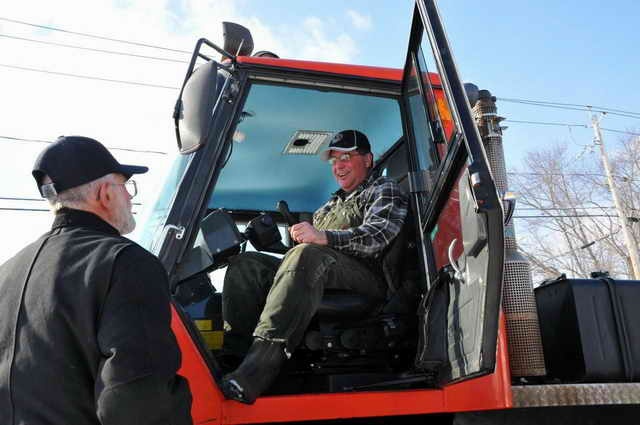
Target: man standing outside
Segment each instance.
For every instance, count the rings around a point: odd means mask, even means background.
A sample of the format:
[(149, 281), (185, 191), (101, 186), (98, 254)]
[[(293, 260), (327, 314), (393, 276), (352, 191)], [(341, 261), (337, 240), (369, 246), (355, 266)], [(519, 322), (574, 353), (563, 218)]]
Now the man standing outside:
[(187, 382), (175, 373), (180, 365), (180, 353), (170, 326), (169, 284), (163, 266), (155, 257), (133, 242), (121, 236), (135, 229), (131, 200), (137, 191), (132, 175), (146, 172), (148, 167), (121, 165), (99, 141), (85, 137), (60, 137), (37, 157), (33, 172), (40, 194), (48, 200), (56, 215), (51, 230), (0, 267), (0, 422), (7, 425), (22, 424), (34, 425), (191, 424), (190, 410), (191, 398)]
[(223, 296), (223, 314), (225, 322), (224, 349), (228, 355), (242, 356), (249, 349), (238, 369), (223, 378), (222, 387), (225, 397), (250, 404), (268, 388), (278, 374), (287, 352), (291, 353), (300, 342), (321, 301), (325, 288), (350, 290), (383, 301), (386, 295), (387, 285), (383, 276), (381, 255), (399, 233), (406, 217), (408, 205), (407, 197), (392, 179), (371, 175), (373, 160), (370, 144), (366, 135), (356, 130), (345, 130), (336, 134), (320, 157), (331, 164), (332, 172), (340, 188), (327, 203), (314, 213), (313, 224), (303, 222), (290, 227), (291, 238), (300, 244), (288, 251), (282, 261), (266, 254), (252, 252), (241, 254), (231, 259), (225, 277)]

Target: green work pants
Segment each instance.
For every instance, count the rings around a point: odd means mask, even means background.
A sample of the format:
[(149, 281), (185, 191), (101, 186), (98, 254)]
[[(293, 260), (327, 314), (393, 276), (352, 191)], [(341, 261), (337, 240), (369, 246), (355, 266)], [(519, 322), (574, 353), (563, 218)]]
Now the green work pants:
[(292, 352), (302, 339), (305, 331), (318, 308), (325, 288), (346, 290), (383, 300), (386, 294), (386, 286), (381, 273), (374, 273), (369, 266), (359, 260), (328, 247), (311, 244), (301, 244), (290, 249), (282, 260), (263, 253), (247, 252), (232, 258), (225, 276), (222, 298), (225, 324), (224, 349), (231, 354), (244, 355), (252, 342), (254, 336), (285, 343), (288, 351)]

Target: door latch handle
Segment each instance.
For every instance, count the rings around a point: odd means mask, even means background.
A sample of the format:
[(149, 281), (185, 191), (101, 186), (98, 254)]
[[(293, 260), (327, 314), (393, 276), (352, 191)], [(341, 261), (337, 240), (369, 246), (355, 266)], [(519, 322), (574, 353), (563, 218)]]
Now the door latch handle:
[(451, 243), (448, 248), (448, 258), (451, 266), (454, 270), (455, 271), (454, 276), (456, 279), (463, 283), (465, 279), (464, 275), (456, 261), (453, 257), (453, 250), (454, 250), (457, 239), (453, 239)]
[(516, 206), (516, 202), (517, 198), (515, 193), (511, 192), (506, 192), (503, 196), (502, 201), (503, 199), (503, 207), (504, 211), (503, 215), (504, 219), (504, 226), (508, 226), (511, 222)]
[(184, 236), (186, 229), (184, 226), (180, 226), (171, 224), (168, 224), (163, 227), (161, 232), (154, 239), (151, 245), (150, 250), (154, 254), (158, 255), (161, 247), (169, 231), (172, 230), (175, 232), (174, 238), (180, 241)]

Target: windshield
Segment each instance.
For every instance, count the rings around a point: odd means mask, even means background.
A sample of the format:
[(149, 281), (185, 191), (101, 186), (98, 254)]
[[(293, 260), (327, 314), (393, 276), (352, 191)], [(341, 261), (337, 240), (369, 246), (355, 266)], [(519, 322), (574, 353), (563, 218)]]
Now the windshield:
[(165, 179), (164, 183), (161, 187), (152, 208), (148, 209), (147, 213), (139, 227), (142, 230), (133, 237), (139, 244), (151, 252), (157, 255), (156, 248), (153, 243), (161, 236), (161, 231), (164, 226), (176, 193), (185, 171), (194, 154), (183, 155), (177, 154)]
[(252, 84), (240, 121), (233, 136), (232, 151), (209, 200), (209, 209), (224, 208), (229, 210), (274, 211), (277, 200), (287, 200), (292, 211), (299, 212), (314, 212), (338, 188), (328, 163), (320, 160), (318, 154), (334, 133), (346, 129), (356, 129), (365, 133), (370, 140), (375, 158), (387, 150), (403, 135), (398, 103), (395, 99), (343, 92), (264, 84)]

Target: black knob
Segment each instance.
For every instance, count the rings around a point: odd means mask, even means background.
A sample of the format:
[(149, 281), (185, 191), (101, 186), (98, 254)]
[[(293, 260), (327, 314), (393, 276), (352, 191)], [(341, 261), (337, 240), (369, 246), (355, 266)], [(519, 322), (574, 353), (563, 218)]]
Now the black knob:
[(287, 202), (283, 200), (281, 200), (277, 202), (277, 208), (278, 210), (284, 218), (289, 226), (292, 226), (297, 223), (297, 220), (294, 218), (289, 209)]

